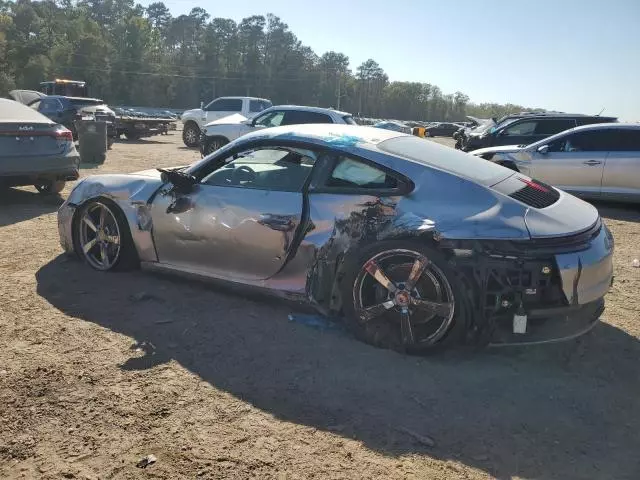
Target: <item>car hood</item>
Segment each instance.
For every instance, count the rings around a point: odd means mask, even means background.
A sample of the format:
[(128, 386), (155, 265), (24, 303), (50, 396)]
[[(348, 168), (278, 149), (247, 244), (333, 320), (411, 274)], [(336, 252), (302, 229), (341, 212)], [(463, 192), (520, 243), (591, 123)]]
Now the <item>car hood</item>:
[(218, 125), (235, 125), (240, 124), (248, 119), (248, 118), (242, 115), (243, 114), (236, 113), (208, 123), (204, 126), (207, 127)]
[(508, 145), (506, 146), (500, 146), (483, 148), (471, 151), (470, 153), (473, 155), (479, 156), (483, 154), (490, 153), (514, 153), (519, 151), (524, 147), (517, 145)]

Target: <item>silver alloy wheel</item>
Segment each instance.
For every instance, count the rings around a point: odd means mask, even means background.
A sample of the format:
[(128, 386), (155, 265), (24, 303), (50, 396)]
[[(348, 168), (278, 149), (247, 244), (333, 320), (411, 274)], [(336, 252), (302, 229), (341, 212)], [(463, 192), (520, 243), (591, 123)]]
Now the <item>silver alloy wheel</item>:
[(192, 126), (188, 126), (185, 131), (184, 134), (186, 142), (190, 145), (197, 145), (198, 141), (198, 135), (194, 127)]
[(111, 269), (117, 262), (120, 255), (121, 247), (121, 236), (117, 220), (111, 209), (103, 203), (99, 202), (94, 202), (86, 208), (79, 222), (79, 246), (84, 257), (90, 265), (96, 269), (104, 271)]
[(399, 328), (401, 342), (407, 347), (414, 345), (434, 344), (444, 336), (453, 322), (455, 301), (451, 285), (442, 270), (421, 253), (411, 250), (395, 249), (378, 253), (364, 264), (354, 283), (353, 292), (355, 312), (360, 322), (390, 322)]

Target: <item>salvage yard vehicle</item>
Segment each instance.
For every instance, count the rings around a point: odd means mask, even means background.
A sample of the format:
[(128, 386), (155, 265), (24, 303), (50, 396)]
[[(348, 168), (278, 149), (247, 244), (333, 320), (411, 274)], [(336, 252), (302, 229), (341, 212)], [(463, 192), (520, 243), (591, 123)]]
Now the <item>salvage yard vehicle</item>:
[(396, 121), (382, 121), (375, 124), (374, 127), (377, 128), (389, 130), (408, 134), (412, 134), (412, 129), (406, 124), (402, 122)]
[(31, 102), (29, 106), (35, 109), (39, 112), (55, 122), (63, 125), (72, 132), (74, 140), (78, 139), (75, 122), (87, 116), (107, 122), (107, 136), (111, 138), (116, 138), (116, 116), (113, 110), (108, 107), (103, 100), (99, 99), (79, 97), (68, 97), (56, 95), (42, 97)]
[(359, 339), (374, 345), (414, 353), (457, 343), (505, 345), (542, 342), (574, 337), (594, 327), (604, 307), (604, 296), (612, 282), (613, 238), (594, 207), (564, 192), (509, 169), (411, 135), (370, 127), (314, 124), (270, 128), (247, 134), (187, 167), (88, 177), (77, 184), (58, 212), (60, 240), (65, 251), (78, 254), (93, 269), (104, 271), (141, 267), (253, 288), (310, 304), (325, 314), (340, 315)]
[(426, 136), (434, 137), (435, 136), (441, 136), (450, 137), (462, 127), (459, 125), (454, 123), (446, 122), (440, 122), (433, 124), (426, 127)]
[(201, 133), (205, 125), (216, 120), (236, 114), (240, 114), (246, 118), (250, 118), (254, 116), (258, 113), (273, 105), (270, 100), (252, 97), (221, 97), (214, 100), (205, 106), (202, 104), (200, 108), (185, 111), (181, 116), (181, 120), (183, 124), (183, 141), (186, 146), (191, 148), (199, 145)]
[(470, 153), (474, 155), (534, 177), (576, 195), (587, 198), (619, 201), (640, 202), (640, 124), (604, 123), (574, 128), (525, 147), (515, 145), (480, 149)]
[(123, 135), (129, 140), (137, 140), (141, 138), (168, 133), (170, 126), (173, 120), (165, 117), (161, 117), (132, 110), (128, 110), (121, 108), (116, 108), (116, 136), (119, 137)]
[(248, 119), (238, 114), (226, 117), (208, 124), (203, 128), (200, 143), (200, 149), (203, 156), (209, 154), (235, 139), (254, 130), (259, 129), (298, 124), (318, 124), (327, 123), (357, 125), (351, 114), (330, 109), (302, 106), (286, 105), (267, 108), (252, 118)]
[(65, 182), (78, 179), (79, 155), (74, 145), (71, 131), (61, 125), (54, 122), (32, 109), (20, 103), (6, 99), (0, 99), (0, 187), (33, 185), (40, 193), (59, 193), (65, 187)]
[(538, 141), (574, 127), (597, 123), (606, 123), (617, 122), (617, 118), (592, 115), (553, 113), (535, 114), (526, 113), (516, 115), (512, 118), (503, 118), (497, 124), (486, 129), (478, 129), (465, 137), (460, 148), (466, 152), (486, 147), (505, 145), (527, 145)]

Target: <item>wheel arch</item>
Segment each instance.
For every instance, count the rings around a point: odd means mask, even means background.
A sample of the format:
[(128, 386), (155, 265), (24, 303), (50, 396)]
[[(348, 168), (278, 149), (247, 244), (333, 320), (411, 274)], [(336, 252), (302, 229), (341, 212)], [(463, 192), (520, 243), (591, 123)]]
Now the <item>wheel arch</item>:
[(148, 214), (149, 210), (148, 206), (141, 206), (145, 211), (144, 213), (138, 208), (130, 203), (125, 203), (120, 199), (103, 191), (102, 193), (84, 198), (79, 202), (74, 204), (74, 211), (71, 220), (71, 231), (74, 249), (74, 252), (79, 255), (76, 245), (76, 239), (78, 223), (80, 220), (80, 213), (88, 203), (99, 201), (105, 203), (114, 209), (114, 214), (119, 215), (125, 220), (128, 228), (128, 233), (137, 253), (139, 260), (144, 261), (157, 262), (157, 257), (153, 241), (150, 224), (147, 228), (140, 228), (146, 225), (141, 225), (141, 215)]
[[(451, 254), (451, 250), (442, 247), (437, 240), (437, 234), (433, 232), (425, 232), (419, 235), (414, 235), (404, 232), (398, 232), (388, 235), (381, 239), (373, 239), (367, 242), (350, 245), (348, 249), (335, 253), (334, 269), (314, 269), (312, 275), (315, 276), (330, 273), (331, 277), (329, 282), (317, 282), (321, 279), (315, 279), (318, 284), (324, 283), (329, 289), (328, 295), (322, 295), (329, 300), (324, 307), (333, 314), (340, 314), (343, 309), (344, 300), (341, 293), (343, 289), (346, 273), (359, 266), (362, 258), (382, 245), (402, 241), (428, 247), (441, 253), (444, 257), (449, 258)], [(310, 278), (308, 282), (313, 283), (314, 278)], [(317, 261), (322, 262), (323, 258)]]

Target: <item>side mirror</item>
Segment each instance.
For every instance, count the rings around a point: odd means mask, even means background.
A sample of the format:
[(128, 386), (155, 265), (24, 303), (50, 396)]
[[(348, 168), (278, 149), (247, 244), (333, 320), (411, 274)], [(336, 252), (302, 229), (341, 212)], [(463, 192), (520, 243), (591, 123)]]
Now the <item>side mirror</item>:
[(508, 135), (508, 131), (505, 129), (503, 130), (502, 130), (498, 132), (497, 133), (498, 136), (504, 136)]
[(549, 151), (549, 146), (547, 145), (541, 145), (537, 150), (537, 152), (543, 155), (546, 155)]
[(173, 184), (175, 191), (179, 193), (190, 193), (197, 181), (195, 177), (178, 170), (157, 169), (161, 172), (161, 180), (165, 183), (169, 183)]

